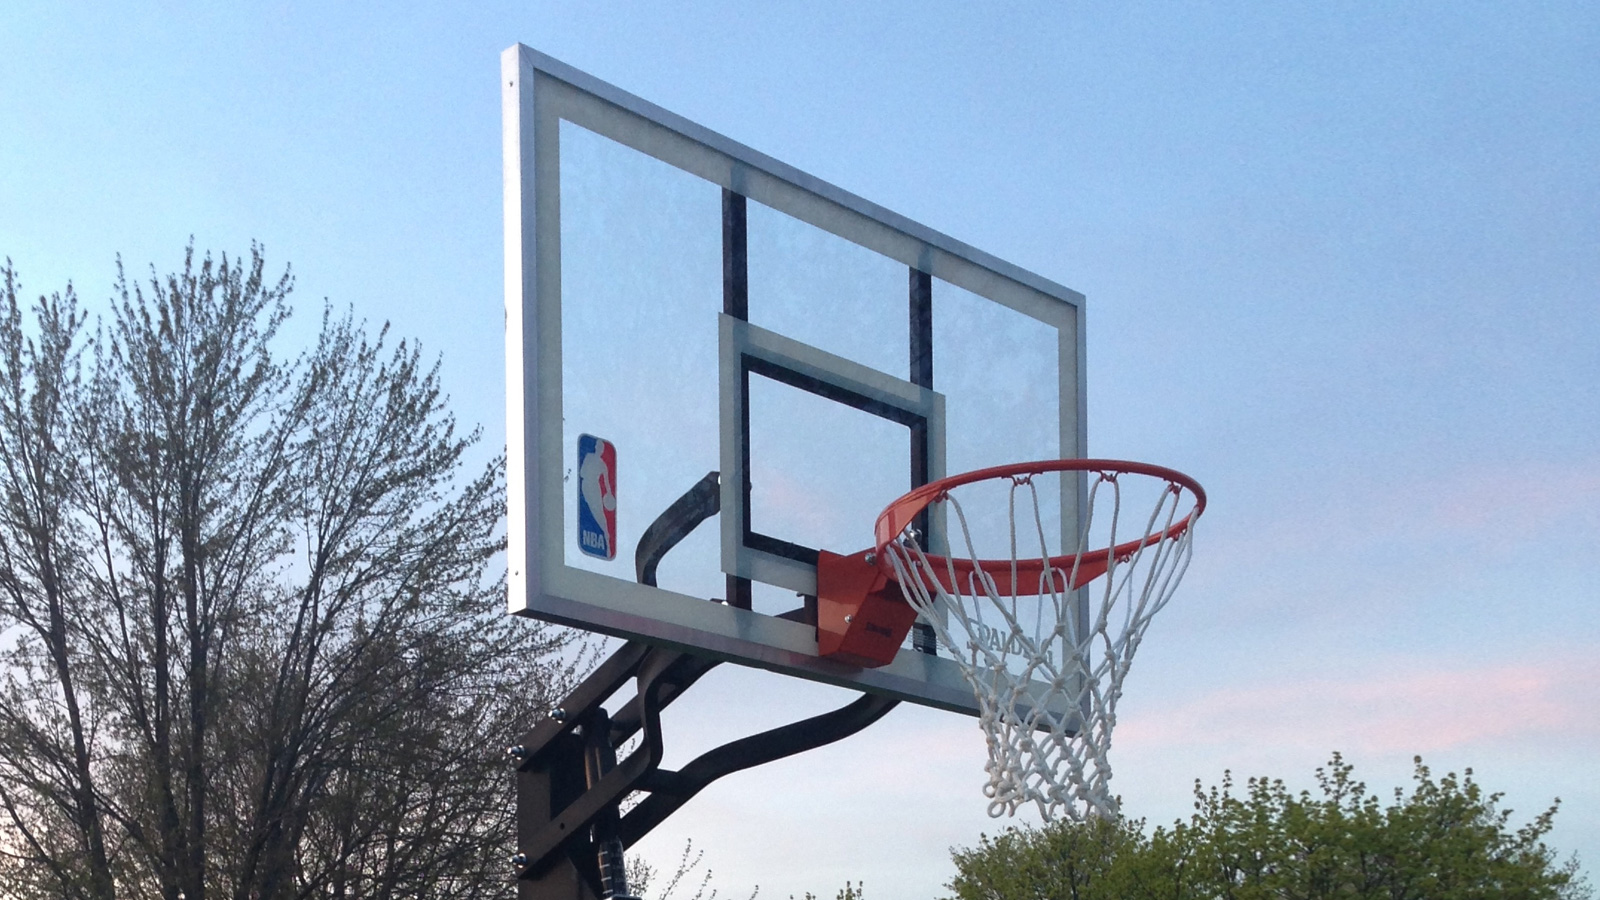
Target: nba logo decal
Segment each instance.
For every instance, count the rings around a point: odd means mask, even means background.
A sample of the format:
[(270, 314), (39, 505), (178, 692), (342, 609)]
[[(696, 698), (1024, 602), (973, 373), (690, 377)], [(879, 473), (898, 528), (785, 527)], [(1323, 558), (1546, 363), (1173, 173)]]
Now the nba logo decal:
[(607, 560), (615, 558), (616, 524), (616, 448), (611, 442), (583, 433), (578, 439), (578, 487), (577, 508), (579, 549), (586, 555)]

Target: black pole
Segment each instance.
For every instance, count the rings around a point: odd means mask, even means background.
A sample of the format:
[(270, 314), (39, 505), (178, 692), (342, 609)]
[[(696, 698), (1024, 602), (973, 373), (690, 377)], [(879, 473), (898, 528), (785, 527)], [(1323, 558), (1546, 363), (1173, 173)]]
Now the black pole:
[[(746, 197), (728, 189), (722, 190), (723, 279), (723, 313), (740, 320), (748, 320), (748, 254)], [(729, 605), (743, 609), (752, 609), (751, 580), (735, 575), (726, 575), (726, 599)], [(749, 473), (748, 420), (748, 399), (741, 405), (744, 417), (740, 432), (743, 437), (744, 472)], [(747, 524), (748, 518), (750, 486), (747, 482), (742, 488)]]
[[(914, 267), (909, 269), (909, 348), (910, 382), (928, 389), (933, 389), (933, 342), (932, 279), (930, 274)], [(927, 427), (921, 422), (911, 425), (911, 488), (921, 487), (931, 480)], [(937, 653), (936, 633), (930, 624), (920, 620), (913, 625), (912, 643), (915, 650), (931, 656)], [(925, 509), (916, 519), (914, 527), (924, 543), (929, 539), (929, 514)]]

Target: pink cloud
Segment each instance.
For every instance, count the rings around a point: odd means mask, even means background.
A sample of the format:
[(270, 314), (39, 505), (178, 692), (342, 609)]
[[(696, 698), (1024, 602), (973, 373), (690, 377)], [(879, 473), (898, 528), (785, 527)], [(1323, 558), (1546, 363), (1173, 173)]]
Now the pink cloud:
[[(1272, 558), (1284, 553), (1296, 555), (1308, 548), (1381, 547), (1391, 553), (1440, 541), (1463, 547), (1485, 550), (1521, 550), (1529, 541), (1556, 540), (1600, 529), (1600, 458), (1560, 463), (1539, 461), (1510, 466), (1473, 465), (1398, 479), (1379, 470), (1366, 481), (1342, 482), (1334, 489), (1305, 497), (1293, 516), (1275, 520), (1234, 547), (1217, 546)], [(1227, 541), (1229, 536), (1212, 534), (1210, 541)]]
[(1600, 660), (1569, 658), (1533, 663), (1411, 671), (1369, 670), (1345, 680), (1321, 679), (1260, 687), (1223, 689), (1176, 707), (1140, 710), (1125, 717), (1116, 728), (1118, 745), (1273, 744), (1322, 751), (1334, 749), (1380, 753), (1426, 753), (1481, 744), (1593, 742), (1600, 736)]

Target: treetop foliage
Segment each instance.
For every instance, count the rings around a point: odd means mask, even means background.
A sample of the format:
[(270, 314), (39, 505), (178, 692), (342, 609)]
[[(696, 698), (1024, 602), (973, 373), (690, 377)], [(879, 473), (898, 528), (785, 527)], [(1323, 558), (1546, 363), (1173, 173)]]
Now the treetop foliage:
[(415, 346), (325, 309), (314, 346), (284, 352), (279, 337), (294, 284), (288, 271), (269, 278), (260, 247), (243, 258), (186, 255), (180, 270), (136, 283), (119, 268), (107, 319), (92, 326), (71, 286), (24, 308), (19, 279), (8, 260), (0, 279), (0, 879), (9, 897), (128, 898), (441, 897), (507, 895), (511, 805), (501, 748), (562, 690), (574, 672), (558, 656), (567, 634), (506, 618), (495, 559), (502, 547), (503, 459), (466, 473), (464, 458), (478, 434), (458, 432), (436, 372)]
[(1512, 810), (1499, 808), (1502, 795), (1485, 793), (1468, 771), (1438, 778), (1417, 758), (1410, 793), (1398, 789), (1387, 805), (1353, 777), (1353, 767), (1335, 753), (1326, 767), (1317, 770), (1319, 794), (1291, 792), (1280, 779), (1250, 778), (1238, 794), (1230, 774), (1217, 786), (1195, 788), (1195, 812), (1188, 821), (1147, 831), (1143, 822), (1119, 818), (1057, 823), (1033, 830), (1012, 829), (953, 855), (959, 872), (949, 885), (954, 900), (1219, 900), (1321, 900), (1325, 898), (1400, 900), (1576, 900), (1592, 896), (1574, 861), (1561, 864), (1543, 841), (1553, 824), (1556, 804), (1519, 827), (1511, 827)]

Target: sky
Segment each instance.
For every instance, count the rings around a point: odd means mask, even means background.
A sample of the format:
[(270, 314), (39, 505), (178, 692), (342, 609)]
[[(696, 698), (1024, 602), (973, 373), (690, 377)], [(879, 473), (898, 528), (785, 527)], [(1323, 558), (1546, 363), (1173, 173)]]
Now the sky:
[[(1151, 460), (1194, 474), (1211, 497), (1187, 581), (1148, 633), (1123, 697), (1112, 756), (1125, 811), (1160, 824), (1188, 814), (1194, 782), (1266, 773), (1302, 788), (1335, 750), (1380, 794), (1407, 783), (1416, 754), (1437, 772), (1468, 768), (1525, 821), (1561, 797), (1552, 844), (1596, 871), (1600, 850), (1600, 312), (1600, 7), (1584, 3), (1248, 4), (646, 3), (321, 4), (11, 3), (0, 11), (0, 246), (33, 294), (73, 285), (94, 304), (108, 298), (119, 253), (133, 273), (179, 266), (186, 243), (234, 256), (259, 240), (273, 264), (293, 263), (300, 316), (288, 339), (307, 338), (323, 298), (436, 353), (457, 416), (484, 427), (483, 459), (504, 441), (499, 53), (519, 41), (782, 161), (1086, 295), (1090, 454)], [(971, 719), (905, 705), (853, 739), (714, 784), (636, 849), (667, 870), (690, 840), (722, 897), (832, 895), (849, 878), (876, 900), (941, 896), (951, 849), (1006, 826), (985, 816), (982, 739)], [(669, 712), (669, 766), (723, 741), (847, 702), (849, 694), (724, 665)]]

